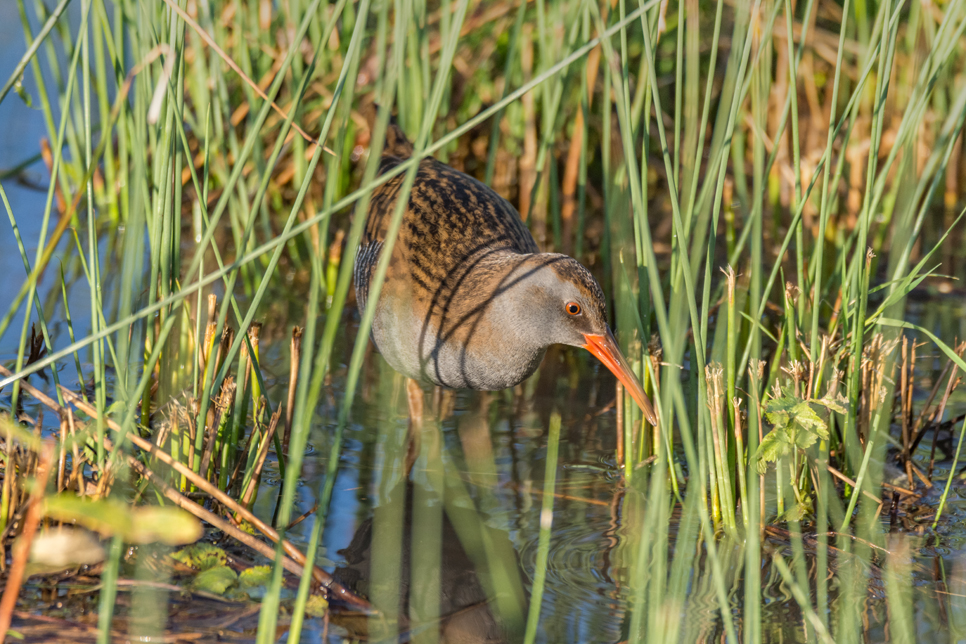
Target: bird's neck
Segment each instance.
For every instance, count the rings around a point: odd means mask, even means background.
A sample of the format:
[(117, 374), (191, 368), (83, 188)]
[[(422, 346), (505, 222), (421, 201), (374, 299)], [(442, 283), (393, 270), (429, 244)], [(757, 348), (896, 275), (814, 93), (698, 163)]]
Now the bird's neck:
[[(538, 272), (537, 255), (495, 250), (472, 258), (450, 277), (432, 307), (430, 342), (422, 343), (424, 354), (439, 371), (440, 379), (453, 382), (452, 386), (471, 386), (478, 389), (499, 389), (519, 383), (537, 368), (549, 343), (541, 332), (537, 307), (542, 304), (534, 299), (540, 294), (533, 282)], [(462, 374), (474, 374), (476, 382), (462, 381)]]

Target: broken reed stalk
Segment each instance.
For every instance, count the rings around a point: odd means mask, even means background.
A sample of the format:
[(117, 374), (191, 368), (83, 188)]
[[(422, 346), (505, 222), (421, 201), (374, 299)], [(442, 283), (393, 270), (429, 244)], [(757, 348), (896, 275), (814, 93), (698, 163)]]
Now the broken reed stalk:
[[(245, 391), (250, 391), (253, 411), (253, 418), (259, 422), (263, 421), (260, 412), (259, 403), (262, 397), (260, 385), (256, 372), (259, 361), (259, 337), (262, 324), (259, 322), (252, 322), (248, 329), (247, 333), (251, 348), (251, 352), (245, 351)], [(238, 420), (246, 418), (246, 414), (243, 413)], [(243, 407), (244, 411), (248, 407)]]
[(912, 405), (912, 391), (909, 380), (910, 364), (909, 357), (908, 336), (902, 335), (902, 363), (900, 369), (900, 394), (901, 438), (902, 447), (901, 454), (902, 461), (905, 465), (907, 480), (912, 481), (912, 472), (909, 463), (910, 458), (911, 434), (910, 429)]
[(281, 409), (279, 408), (272, 415), (267, 432), (264, 435), (261, 440), (261, 445), (251, 475), (249, 482), (241, 498), (241, 504), (246, 507), (250, 507), (256, 490), (264, 464), (280, 419)]
[(196, 385), (194, 394), (196, 399), (200, 397), (201, 393), (199, 387), (204, 385), (208, 380), (208, 371), (213, 365), (210, 364), (215, 342), (215, 335), (217, 327), (216, 309), (217, 305), (217, 296), (212, 294), (208, 298), (208, 314), (204, 340), (199, 356), (201, 380)]
[(282, 439), (283, 453), (287, 455), (295, 404), (295, 399), (298, 381), (298, 377), (301, 359), (301, 347), (303, 330), (301, 327), (295, 326), (292, 331), (292, 337), (290, 351), (290, 363), (289, 386), (286, 403), (284, 433)]
[(258, 432), (258, 425), (256, 421), (252, 430), (248, 435), (243, 450), (236, 451), (236, 455), (234, 468), (230, 474), (229, 479), (231, 482), (231, 487), (236, 495), (240, 495), (245, 482), (240, 475), (242, 467), (247, 463), (244, 455), (250, 453), (254, 441)]
[(208, 478), (208, 472), (216, 444), (221, 440), (225, 440), (224, 435), (230, 411), (233, 408), (236, 390), (233, 376), (227, 376), (223, 382), (221, 392), (216, 403), (213, 407), (215, 411), (214, 416), (215, 420), (206, 430), (206, 441), (199, 472), (203, 477)]
[(62, 492), (64, 488), (64, 482), (66, 466), (66, 448), (68, 432), (69, 433), (67, 417), (61, 416), (59, 425), (61, 446), (58, 451), (57, 468), (56, 489), (58, 493)]

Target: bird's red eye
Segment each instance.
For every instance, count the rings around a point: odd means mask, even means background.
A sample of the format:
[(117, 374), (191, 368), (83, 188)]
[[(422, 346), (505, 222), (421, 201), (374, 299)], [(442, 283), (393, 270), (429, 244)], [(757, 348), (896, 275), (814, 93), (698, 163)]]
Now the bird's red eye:
[(581, 308), (579, 304), (574, 302), (567, 303), (565, 308), (569, 314), (575, 316), (581, 313)]

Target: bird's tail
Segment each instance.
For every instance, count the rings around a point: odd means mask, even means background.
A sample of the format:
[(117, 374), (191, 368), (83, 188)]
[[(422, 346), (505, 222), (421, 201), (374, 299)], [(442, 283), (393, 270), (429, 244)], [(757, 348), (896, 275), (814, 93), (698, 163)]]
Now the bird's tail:
[(391, 117), (386, 132), (386, 138), (382, 154), (385, 156), (393, 156), (402, 159), (408, 159), (412, 154), (414, 149), (412, 144), (396, 121), (395, 117)]

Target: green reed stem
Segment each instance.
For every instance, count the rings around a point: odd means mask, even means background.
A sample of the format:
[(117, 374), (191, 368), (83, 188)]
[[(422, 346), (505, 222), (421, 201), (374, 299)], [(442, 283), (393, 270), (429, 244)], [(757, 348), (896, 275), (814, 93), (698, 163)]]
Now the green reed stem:
[(550, 421), (541, 511), (539, 521), (540, 527), (533, 585), (531, 591), (524, 641), (525, 644), (531, 644), (535, 641), (540, 615), (549, 556), (557, 466), (561, 419), (559, 413), (555, 412), (551, 415)]

